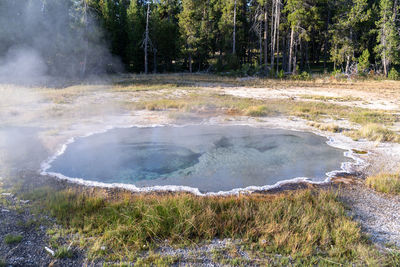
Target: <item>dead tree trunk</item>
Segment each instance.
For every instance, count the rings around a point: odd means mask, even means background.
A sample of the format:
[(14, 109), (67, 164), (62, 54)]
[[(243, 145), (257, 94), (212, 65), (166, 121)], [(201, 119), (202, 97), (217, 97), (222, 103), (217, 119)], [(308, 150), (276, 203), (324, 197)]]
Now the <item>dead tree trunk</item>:
[(277, 0), (276, 6), (277, 4), (276, 13), (276, 51), (277, 65), (276, 70), (278, 74), (279, 68), (279, 34), (280, 16), (280, 9), (281, 3), (280, 5), (280, 0)]
[(145, 64), (145, 74), (148, 74), (148, 52), (149, 34), (149, 18), (150, 8), (150, 4), (148, 1), (147, 5), (146, 22), (145, 36), (144, 43), (144, 50), (145, 56), (144, 54)]
[(275, 58), (274, 59), (275, 51), (275, 38), (276, 34), (275, 30), (276, 30), (275, 24), (276, 24), (275, 10), (276, 0), (274, 0), (272, 1), (271, 18), (271, 61), (270, 66), (271, 64), (271, 71), (274, 66)]
[(290, 45), (289, 52), (288, 70), (289, 74), (292, 70), (292, 64), (293, 52), (294, 36), (294, 27), (291, 27)]
[(267, 9), (268, 7), (267, 2), (269, 1), (265, 0), (264, 9), (264, 67), (265, 71), (267, 70), (268, 56), (267, 58), (268, 46), (268, 32), (267, 34), (268, 28), (268, 18)]
[(85, 76), (86, 73), (88, 53), (89, 46), (89, 42), (87, 37), (88, 29), (88, 7), (87, 0), (83, 0), (83, 13), (84, 31), (85, 45), (84, 56), (82, 64), (81, 77)]
[(233, 47), (232, 54), (236, 55), (236, 12), (237, 4), (237, 0), (234, 0), (234, 16), (233, 20), (234, 24), (233, 33)]

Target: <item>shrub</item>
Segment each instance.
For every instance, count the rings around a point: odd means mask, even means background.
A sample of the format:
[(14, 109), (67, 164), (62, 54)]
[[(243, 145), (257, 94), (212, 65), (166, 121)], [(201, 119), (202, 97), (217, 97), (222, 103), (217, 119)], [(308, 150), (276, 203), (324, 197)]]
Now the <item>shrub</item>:
[(388, 79), (393, 80), (400, 80), (400, 75), (398, 71), (395, 68), (391, 68), (391, 69), (388, 74)]
[(357, 66), (358, 68), (359, 73), (365, 73), (368, 69), (370, 65), (369, 60), (370, 54), (368, 50), (369, 49), (365, 49), (362, 53), (362, 54), (358, 59), (359, 62)]

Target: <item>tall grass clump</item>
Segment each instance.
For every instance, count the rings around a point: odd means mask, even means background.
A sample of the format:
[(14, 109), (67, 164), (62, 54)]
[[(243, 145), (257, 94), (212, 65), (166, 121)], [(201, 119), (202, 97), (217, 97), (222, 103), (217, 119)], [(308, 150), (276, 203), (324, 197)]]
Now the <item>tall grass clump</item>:
[(255, 117), (262, 117), (267, 116), (274, 113), (274, 112), (267, 108), (269, 107), (266, 106), (253, 106), (247, 109), (245, 114), (248, 116)]
[(90, 254), (94, 257), (104, 255), (104, 249), (99, 248), (106, 247), (108, 253), (116, 257), (130, 253), (136, 253), (144, 249), (155, 248), (163, 241), (168, 240), (171, 245), (188, 245), (217, 238), (226, 238), (239, 239), (257, 249), (267, 253), (281, 254), (304, 259), (316, 256), (334, 259), (339, 262), (358, 261), (366, 261), (358, 253), (359, 249), (370, 250), (369, 244), (362, 235), (358, 224), (347, 217), (344, 207), (337, 199), (336, 194), (330, 191), (313, 191), (307, 190), (270, 196), (261, 195), (216, 197), (200, 197), (188, 194), (140, 195), (133, 195), (129, 193), (122, 193), (110, 199), (99, 193), (80, 192), (73, 189), (57, 192), (43, 191), (37, 199), (62, 225), (71, 231), (78, 232), (87, 237)]
[(371, 176), (366, 179), (366, 184), (371, 188), (379, 192), (393, 194), (400, 194), (400, 175), (396, 174), (393, 174), (381, 173), (374, 176)]
[(351, 137), (358, 139), (364, 138), (372, 141), (385, 142), (399, 142), (400, 138), (398, 134), (383, 126), (378, 124), (376, 124), (370, 123), (372, 124), (367, 124), (358, 130), (352, 133)]

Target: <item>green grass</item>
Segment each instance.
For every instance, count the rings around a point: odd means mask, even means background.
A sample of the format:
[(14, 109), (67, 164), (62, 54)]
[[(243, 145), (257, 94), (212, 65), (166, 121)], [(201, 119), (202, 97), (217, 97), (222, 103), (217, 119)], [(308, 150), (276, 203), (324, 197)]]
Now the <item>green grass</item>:
[(59, 259), (67, 258), (71, 258), (73, 257), (73, 253), (68, 247), (64, 246), (63, 246), (59, 248), (55, 251), (55, 253), (54, 257), (58, 258)]
[[(224, 238), (241, 239), (252, 250), (262, 251), (266, 255), (275, 254), (288, 255), (303, 262), (308, 262), (315, 257), (342, 263), (363, 263), (382, 259), (362, 234), (359, 225), (348, 217), (343, 206), (337, 199), (336, 194), (330, 191), (314, 191), (307, 190), (271, 196), (260, 195), (220, 197), (199, 197), (187, 194), (145, 195), (133, 195), (129, 193), (121, 193), (110, 199), (106, 198), (103, 193), (81, 192), (72, 189), (64, 191), (42, 190), (30, 195), (30, 199), (34, 199), (49, 211), (68, 231), (80, 233), (87, 238), (85, 244), (91, 257), (105, 257), (113, 259), (136, 258), (140, 251), (155, 248), (164, 240), (168, 240), (170, 244), (178, 246), (188, 246), (216, 238)], [(106, 249), (100, 249), (103, 245)]]
[(393, 174), (381, 173), (374, 176), (368, 177), (366, 180), (366, 184), (371, 188), (379, 192), (399, 195), (400, 193), (400, 175), (396, 174)]
[(23, 238), (21, 235), (17, 235), (9, 234), (4, 237), (4, 243), (10, 245), (17, 244), (21, 242)]

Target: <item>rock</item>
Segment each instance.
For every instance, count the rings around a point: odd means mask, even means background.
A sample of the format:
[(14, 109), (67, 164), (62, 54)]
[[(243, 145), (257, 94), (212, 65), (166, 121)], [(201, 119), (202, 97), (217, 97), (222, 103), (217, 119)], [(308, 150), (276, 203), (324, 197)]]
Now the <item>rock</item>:
[(53, 256), (55, 256), (55, 252), (51, 249), (45, 246), (46, 247), (44, 247), (47, 252)]

